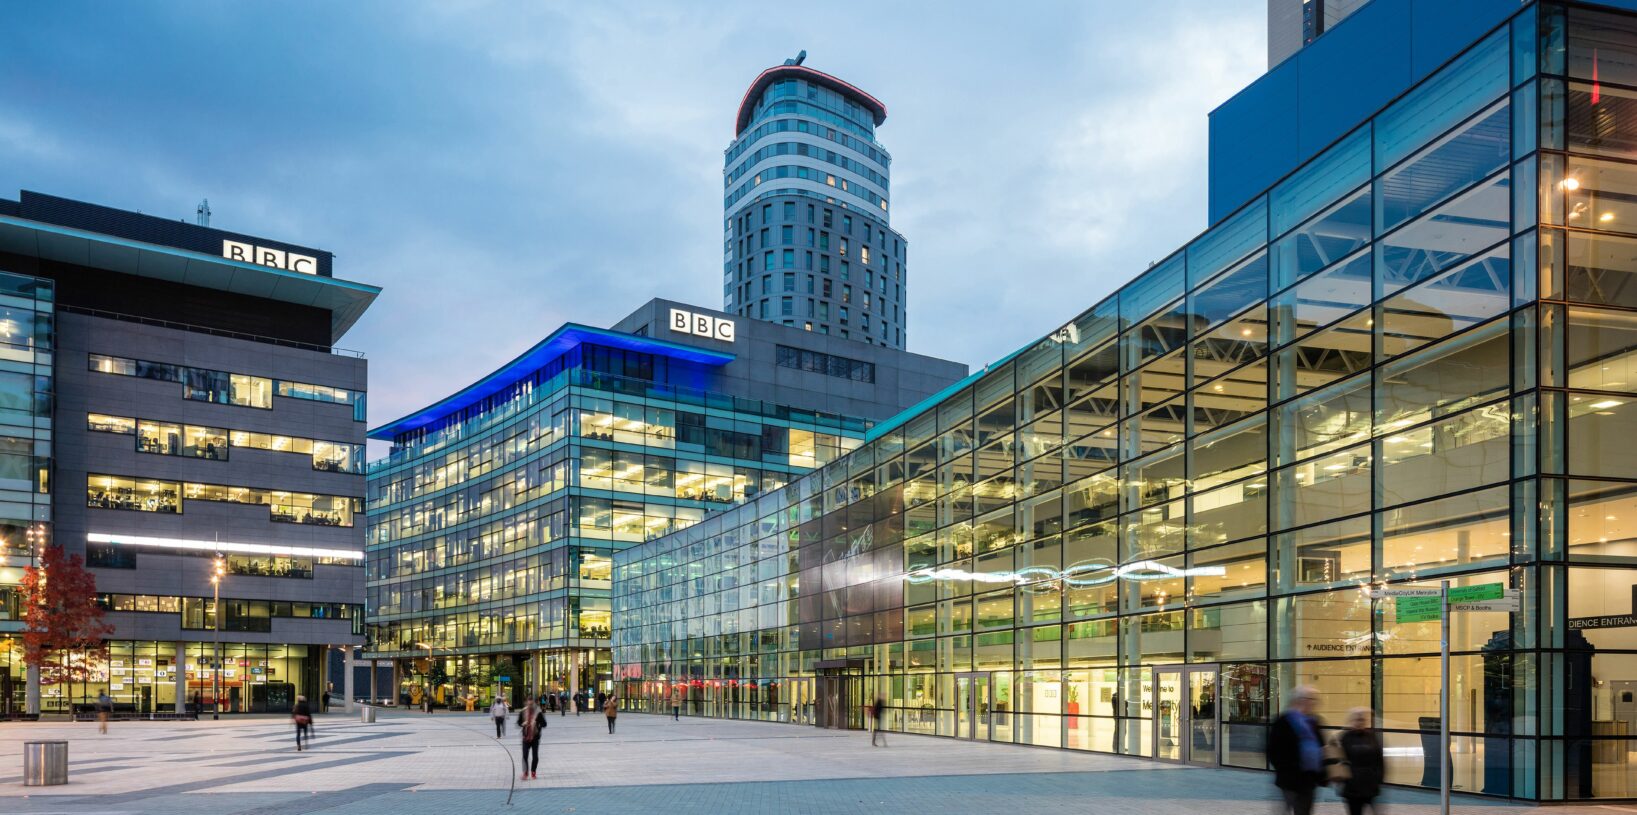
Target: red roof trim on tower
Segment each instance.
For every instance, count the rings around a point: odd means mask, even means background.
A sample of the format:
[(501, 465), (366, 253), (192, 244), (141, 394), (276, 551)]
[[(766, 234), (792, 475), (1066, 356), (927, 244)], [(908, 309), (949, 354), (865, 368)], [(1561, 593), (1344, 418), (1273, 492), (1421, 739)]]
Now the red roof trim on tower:
[(863, 90), (836, 77), (800, 65), (781, 65), (764, 70), (753, 82), (745, 94), (737, 111), (735, 135), (743, 132), (748, 125), (752, 115), (752, 100), (776, 80), (787, 77), (799, 77), (854, 97), (872, 114), (876, 126), (880, 126), (888, 115), (884, 104)]

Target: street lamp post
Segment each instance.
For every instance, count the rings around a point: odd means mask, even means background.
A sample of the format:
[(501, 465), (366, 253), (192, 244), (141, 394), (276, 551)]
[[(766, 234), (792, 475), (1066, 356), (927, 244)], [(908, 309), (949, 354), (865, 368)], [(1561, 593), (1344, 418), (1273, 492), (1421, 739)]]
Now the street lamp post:
[(213, 698), (213, 720), (219, 720), (220, 702), (220, 687), (221, 669), (220, 650), (221, 612), (219, 596), (220, 583), (225, 574), (225, 562), (219, 553), (214, 562), (212, 575), (210, 579), (213, 587)]

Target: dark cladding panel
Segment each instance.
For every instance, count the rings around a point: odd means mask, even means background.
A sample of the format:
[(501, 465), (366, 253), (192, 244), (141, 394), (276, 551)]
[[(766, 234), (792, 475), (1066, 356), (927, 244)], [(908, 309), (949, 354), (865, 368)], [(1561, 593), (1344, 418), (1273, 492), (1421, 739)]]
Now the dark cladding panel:
[(15, 211), (5, 212), (4, 205), (12, 202), (0, 202), (0, 213), (30, 220), (99, 233), (116, 237), (188, 250), (218, 257), (224, 256), (224, 240), (313, 257), (317, 262), (317, 275), (331, 278), (333, 256), (330, 252), (255, 236), (206, 227), (180, 220), (174, 220), (23, 190)]

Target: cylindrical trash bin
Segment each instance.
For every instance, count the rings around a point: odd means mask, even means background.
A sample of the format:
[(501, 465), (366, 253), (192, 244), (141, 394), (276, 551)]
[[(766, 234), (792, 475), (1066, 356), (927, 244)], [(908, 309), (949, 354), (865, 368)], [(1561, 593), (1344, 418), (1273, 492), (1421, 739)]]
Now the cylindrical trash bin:
[(68, 742), (64, 739), (53, 741), (29, 741), (24, 743), (24, 786), (62, 785), (67, 783)]
[(374, 723), (376, 719), (375, 708), (370, 705), (362, 705), (360, 708), (360, 722), (365, 723)]

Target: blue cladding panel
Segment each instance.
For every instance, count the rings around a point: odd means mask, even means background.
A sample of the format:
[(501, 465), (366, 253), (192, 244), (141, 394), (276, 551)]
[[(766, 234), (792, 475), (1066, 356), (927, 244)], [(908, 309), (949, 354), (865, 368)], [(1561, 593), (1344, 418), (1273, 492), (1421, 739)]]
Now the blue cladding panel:
[(1299, 163), (1297, 113), (1294, 101), (1298, 88), (1297, 60), (1291, 58), (1263, 76), (1210, 114), (1208, 155), (1209, 165), (1208, 205), (1210, 223), (1216, 223)]
[[(1209, 221), (1216, 223), (1353, 128), (1474, 41), (1519, 10), (1518, 0), (1374, 0), (1210, 113)], [(1637, 6), (1637, 0), (1621, 0), (1613, 5)]]
[(1332, 47), (1303, 49), (1299, 56), (1299, 161), (1304, 161), (1339, 139), (1413, 83), (1410, 60), (1410, 0), (1372, 0), (1371, 7), (1382, 6), (1373, 14), (1365, 15), (1362, 10), (1316, 42), (1315, 46), (1335, 36)]

